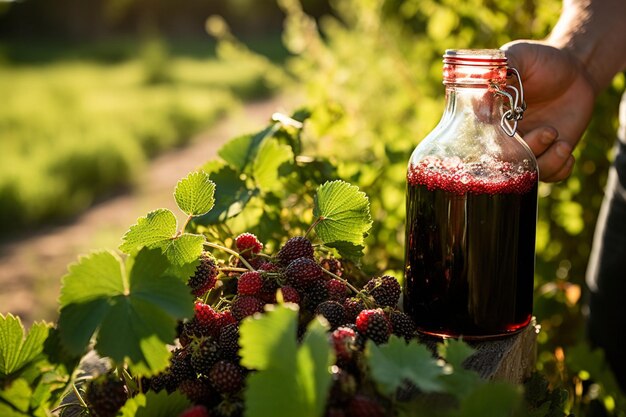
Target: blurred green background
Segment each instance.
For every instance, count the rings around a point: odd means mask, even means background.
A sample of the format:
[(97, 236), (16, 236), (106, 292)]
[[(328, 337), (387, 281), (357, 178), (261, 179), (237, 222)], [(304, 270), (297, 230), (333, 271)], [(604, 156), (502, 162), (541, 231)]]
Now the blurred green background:
[[(41, 225), (86, 208), (97, 198), (132, 183), (149, 157), (185, 143), (193, 133), (208, 126), (240, 101), (259, 99), (294, 85), (312, 115), (305, 129), (305, 152), (331, 160), (340, 177), (360, 186), (370, 197), (374, 222), (363, 266), (371, 273), (390, 271), (401, 277), (403, 257), (405, 171), (407, 160), (415, 145), (435, 126), (442, 112), (441, 56), (446, 48), (496, 48), (511, 40), (522, 38), (540, 39), (548, 34), (560, 14), (560, 0), (307, 0), (240, 0), (200, 2), (136, 1), (25, 0), (18, 3), (0, 2), (0, 232), (4, 236), (11, 228)], [(537, 369), (547, 376), (553, 387), (564, 387), (569, 394), (567, 411), (580, 415), (626, 415), (626, 403), (600, 353), (589, 348), (584, 337), (584, 276), (615, 137), (618, 101), (626, 80), (621, 73), (597, 101), (593, 120), (575, 154), (577, 162), (571, 178), (559, 184), (541, 184), (537, 245), (535, 313), (541, 328)]]

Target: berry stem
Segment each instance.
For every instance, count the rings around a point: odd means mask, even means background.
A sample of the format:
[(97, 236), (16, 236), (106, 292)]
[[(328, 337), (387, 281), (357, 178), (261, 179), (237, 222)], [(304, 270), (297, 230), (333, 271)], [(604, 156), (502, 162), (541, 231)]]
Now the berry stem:
[(237, 252), (233, 250), (217, 244), (213, 243), (206, 241), (208, 242), (204, 242), (204, 245), (210, 247), (222, 250), (232, 255), (237, 257), (250, 271), (254, 271), (254, 268), (247, 262), (243, 256), (242, 256)]
[(88, 406), (82, 397), (76, 386), (77, 385), (73, 383), (72, 386), (74, 393), (81, 404), (85, 409), (88, 409)]
[(324, 216), (319, 216), (309, 227), (306, 232), (304, 237), (307, 237), (309, 234), (314, 228), (316, 226), (322, 221), (326, 219), (325, 218)]
[(180, 233), (184, 233), (187, 226), (193, 217), (192, 215), (188, 215), (188, 216), (183, 225), (181, 228)]
[(220, 271), (235, 272), (248, 272), (248, 269), (244, 268), (230, 267), (223, 267), (219, 268)]

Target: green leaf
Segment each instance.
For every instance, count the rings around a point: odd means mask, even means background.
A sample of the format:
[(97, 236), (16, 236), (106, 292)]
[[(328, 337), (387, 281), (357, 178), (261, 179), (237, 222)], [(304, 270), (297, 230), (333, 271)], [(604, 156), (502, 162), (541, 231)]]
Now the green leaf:
[(0, 313), (0, 376), (4, 376), (9, 375), (27, 365), (38, 357), (43, 352), (43, 345), (48, 335), (50, 325), (43, 322), (37, 322), (32, 325), (27, 335), (25, 335), (25, 331), (19, 318), (9, 313), (5, 316)]
[(176, 390), (170, 395), (164, 390), (158, 393), (149, 390), (147, 394), (140, 394), (128, 400), (119, 412), (122, 417), (170, 417), (179, 415), (192, 405), (185, 395)]
[(278, 124), (274, 123), (256, 134), (250, 134), (237, 137), (224, 144), (218, 151), (218, 155), (228, 163), (233, 168), (239, 173), (243, 173), (246, 168), (256, 155), (259, 147), (264, 140), (274, 134), (279, 126)]
[(312, 409), (313, 415), (320, 416), (324, 414), (326, 401), (332, 380), (332, 376), (329, 370), (334, 361), (334, 356), (330, 348), (327, 335), (328, 325), (322, 323), (317, 317), (309, 325), (302, 344), (297, 353), (297, 366), (299, 385), (303, 388), (304, 399), (308, 408)]
[[(61, 294), (61, 311), (59, 319), (59, 332), (62, 344), (70, 354), (81, 354), (97, 330), (98, 332), (96, 349), (100, 355), (107, 356), (120, 363), (128, 359), (132, 371), (142, 375), (151, 375), (167, 367), (169, 352), (165, 345), (174, 342), (176, 320), (191, 316), (193, 312), (193, 300), (186, 285), (180, 280), (165, 273), (170, 264), (159, 249), (143, 249), (123, 267), (119, 259), (106, 251), (82, 258), (63, 279)], [(80, 294), (84, 287), (92, 285), (88, 298)], [(94, 273), (94, 271), (111, 271), (110, 275)]]
[(343, 241), (336, 241), (332, 242), (325, 243), (325, 246), (336, 249), (341, 257), (352, 261), (358, 263), (364, 255), (363, 251), (365, 246), (361, 245), (356, 245), (352, 243)]
[(448, 339), (437, 345), (437, 351), (438, 355), (443, 358), (455, 369), (463, 369), (463, 362), (475, 352), (475, 349), (470, 346), (465, 342), (461, 340), (452, 339)]
[(225, 166), (217, 172), (210, 175), (211, 180), (216, 184), (216, 190), (215, 195), (216, 203), (213, 209), (208, 213), (193, 220), (193, 224), (207, 225), (221, 223), (227, 219), (238, 215), (243, 209), (253, 195), (251, 191), (247, 189), (246, 184), (240, 177), (238, 173), (229, 166)]
[(174, 237), (177, 231), (177, 221), (175, 216), (169, 209), (158, 209), (147, 214), (147, 216), (139, 218), (137, 224), (133, 225), (123, 237), (123, 241), (119, 248), (122, 251), (129, 254), (134, 254), (144, 247), (152, 248), (162, 246), (164, 242)]
[(519, 407), (522, 401), (522, 387), (503, 382), (491, 382), (489, 383), (474, 386), (470, 394), (462, 399), (459, 411), (452, 415), (456, 417), (472, 417), (479, 416), (502, 417), (510, 417)]
[(186, 233), (174, 239), (164, 241), (162, 247), (170, 263), (173, 265), (181, 267), (187, 264), (195, 262), (201, 255), (203, 248), (203, 244), (205, 241), (205, 236)]
[(372, 223), (367, 196), (357, 187), (343, 181), (333, 181), (326, 183), (319, 187), (315, 198), (314, 215), (319, 221), (315, 227), (316, 233), (324, 243), (339, 241), (343, 241), (362, 246), (364, 239), (364, 235), (370, 230)]
[(465, 397), (471, 393), (475, 386), (485, 383), (478, 373), (474, 371), (463, 368), (463, 362), (473, 354), (475, 350), (462, 340), (449, 339), (442, 343), (438, 344), (437, 349), (439, 356), (445, 359), (452, 371), (447, 373), (441, 377), (442, 382), (446, 385), (447, 392), (459, 398)]
[(10, 382), (9, 386), (3, 387), (0, 391), (0, 402), (3, 400), (12, 405), (16, 409), (22, 412), (26, 413), (29, 408), (32, 391), (27, 381), (20, 378)]
[(406, 343), (403, 339), (392, 336), (387, 344), (378, 346), (370, 341), (367, 345), (366, 354), (373, 378), (378, 384), (382, 391), (391, 396), (395, 394), (396, 390), (407, 380), (413, 383), (424, 392), (439, 392), (443, 390), (443, 386), (440, 380), (443, 370), (426, 346), (418, 343)]
[(264, 141), (260, 147), (253, 163), (253, 174), (257, 186), (264, 192), (269, 192), (282, 187), (279, 181), (279, 168), (285, 163), (293, 161), (293, 153), (289, 145), (281, 144), (275, 138), (271, 138)]
[(203, 215), (210, 211), (214, 205), (215, 201), (214, 197), (215, 189), (215, 184), (209, 180), (208, 174), (201, 172), (192, 172), (185, 178), (180, 180), (177, 185), (174, 194), (177, 205), (183, 212), (190, 216), (196, 216)]
[(242, 365), (258, 370), (248, 377), (244, 394), (246, 406), (245, 417), (291, 417), (295, 415), (305, 417), (320, 417), (323, 413), (331, 378), (329, 367), (332, 362), (332, 355), (328, 344), (324, 326), (316, 319), (310, 326), (301, 346), (298, 350), (297, 341), (298, 312), (295, 307), (288, 305), (278, 305), (261, 316), (245, 319), (241, 326), (240, 337)]

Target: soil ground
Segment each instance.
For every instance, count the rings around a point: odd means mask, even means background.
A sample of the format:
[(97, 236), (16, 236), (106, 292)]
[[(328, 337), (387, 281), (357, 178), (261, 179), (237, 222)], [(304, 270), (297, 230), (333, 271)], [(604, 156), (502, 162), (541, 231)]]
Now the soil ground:
[(61, 278), (67, 271), (67, 265), (77, 260), (79, 255), (98, 249), (114, 249), (119, 245), (121, 236), (139, 217), (156, 208), (165, 207), (178, 212), (172, 194), (178, 180), (194, 169), (215, 156), (222, 143), (235, 136), (262, 128), (274, 112), (284, 110), (279, 107), (285, 100), (279, 97), (265, 101), (247, 104), (219, 124), (194, 138), (188, 147), (165, 154), (152, 161), (145, 173), (133, 189), (96, 204), (84, 213), (67, 223), (28, 234), (0, 244), (0, 313), (19, 315), (26, 326), (36, 320), (54, 321), (57, 316), (57, 304)]

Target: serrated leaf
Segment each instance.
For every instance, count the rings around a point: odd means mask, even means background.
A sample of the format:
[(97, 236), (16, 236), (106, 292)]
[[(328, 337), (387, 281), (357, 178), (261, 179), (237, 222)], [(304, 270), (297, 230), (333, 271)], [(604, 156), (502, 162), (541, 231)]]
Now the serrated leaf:
[(254, 160), (253, 167), (253, 174), (257, 187), (264, 192), (269, 192), (281, 187), (279, 180), (279, 168), (285, 163), (293, 161), (293, 153), (289, 145), (281, 144), (274, 137), (266, 140), (262, 143)]
[(225, 166), (217, 172), (210, 175), (211, 180), (216, 184), (216, 190), (215, 194), (216, 204), (210, 212), (193, 220), (193, 224), (207, 225), (221, 223), (227, 219), (238, 215), (243, 209), (255, 193), (247, 189), (246, 184), (239, 176), (239, 174), (229, 166)]
[(187, 264), (195, 262), (200, 256), (202, 252), (205, 240), (204, 236), (186, 233), (175, 238), (165, 241), (162, 247), (170, 263), (173, 265), (181, 267)]
[(392, 336), (387, 344), (378, 346), (370, 341), (367, 345), (366, 356), (373, 378), (387, 395), (394, 395), (397, 389), (402, 386), (405, 380), (412, 382), (420, 389), (425, 392), (441, 392), (444, 387), (440, 380), (443, 370), (426, 346), (418, 343), (406, 343), (403, 339)]
[(316, 233), (324, 243), (330, 242), (343, 241), (362, 246), (366, 234), (372, 226), (368, 197), (357, 187), (343, 181), (332, 181), (324, 184), (318, 188), (315, 198), (315, 203), (313, 212), (316, 219), (320, 219), (315, 228)]
[(174, 194), (175, 199), (178, 206), (183, 212), (190, 216), (196, 216), (203, 215), (210, 211), (214, 205), (215, 201), (214, 197), (215, 189), (215, 184), (209, 179), (209, 175), (203, 172), (192, 172), (186, 177), (180, 180), (177, 184)]
[(5, 316), (0, 313), (0, 376), (5, 376), (19, 370), (37, 358), (43, 352), (43, 345), (48, 335), (50, 325), (42, 322), (37, 322), (32, 325), (27, 335), (19, 318), (9, 313)]
[(471, 393), (475, 386), (485, 383), (478, 373), (472, 370), (465, 369), (462, 363), (476, 351), (462, 340), (449, 339), (437, 346), (438, 355), (445, 359), (451, 368), (451, 372), (442, 376), (442, 381), (445, 385), (448, 392), (459, 398), (465, 397)]
[[(169, 352), (165, 345), (174, 342), (176, 321), (193, 314), (192, 299), (187, 286), (180, 279), (164, 274), (170, 263), (160, 249), (142, 249), (121, 273), (123, 266), (118, 258), (107, 252), (98, 253), (82, 258), (63, 279), (61, 294), (61, 313), (59, 319), (59, 333), (62, 344), (70, 354), (81, 354), (96, 331), (98, 332), (96, 349), (100, 355), (107, 356), (120, 363), (128, 359), (131, 370), (141, 375), (149, 375), (161, 371), (168, 364)], [(93, 288), (87, 298), (76, 293), (91, 283)], [(110, 275), (91, 273), (98, 270), (116, 271)]]
[(218, 155), (228, 163), (233, 168), (240, 173), (244, 172), (246, 168), (255, 156), (261, 143), (268, 137), (274, 134), (277, 124), (273, 124), (255, 134), (250, 134), (237, 137), (224, 144), (218, 151)]
[(242, 365), (258, 370), (248, 377), (244, 394), (246, 406), (245, 417), (291, 417), (296, 415), (303, 417), (320, 417), (323, 413), (331, 377), (329, 370), (332, 358), (324, 327), (316, 319), (309, 329), (309, 333), (305, 335), (302, 345), (298, 350), (296, 338), (298, 319), (297, 309), (287, 305), (279, 305), (260, 317), (245, 319), (241, 327), (240, 334)]
[(480, 416), (501, 417), (510, 417), (520, 406), (522, 399), (522, 388), (505, 382), (490, 382), (490, 383), (474, 386), (472, 391), (469, 395), (462, 399), (459, 411), (452, 414), (456, 417), (471, 417)]
[(144, 217), (139, 218), (136, 224), (130, 227), (122, 239), (123, 241), (119, 248), (122, 251), (129, 254), (136, 254), (142, 247), (152, 248), (162, 246), (164, 242), (174, 237), (177, 231), (177, 222), (176, 217), (169, 209), (158, 209), (149, 213)]
[(187, 398), (187, 397), (178, 391), (174, 391), (171, 395), (164, 390), (158, 393), (149, 390), (147, 394), (139, 394), (128, 400), (119, 412), (122, 417), (170, 417), (180, 415), (183, 411), (192, 406), (191, 402)]
[(475, 352), (475, 349), (470, 346), (465, 342), (461, 340), (452, 339), (448, 339), (437, 345), (437, 351), (438, 355), (443, 358), (455, 369), (463, 369), (463, 362)]
[(356, 245), (352, 243), (343, 241), (337, 241), (325, 243), (325, 246), (336, 249), (341, 257), (352, 261), (358, 263), (364, 255), (363, 251), (364, 249), (364, 245)]

